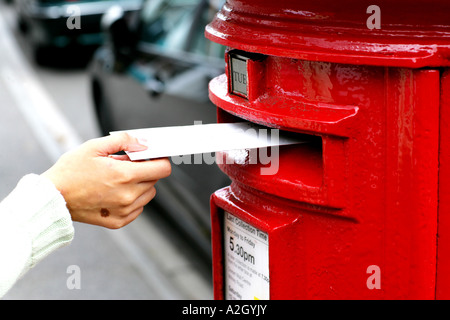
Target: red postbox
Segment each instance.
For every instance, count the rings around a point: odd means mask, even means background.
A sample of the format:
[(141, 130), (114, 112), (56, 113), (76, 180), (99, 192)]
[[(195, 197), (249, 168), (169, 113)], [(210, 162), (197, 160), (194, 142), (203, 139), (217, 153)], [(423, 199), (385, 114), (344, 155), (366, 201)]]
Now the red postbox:
[(262, 164), (224, 163), (218, 166), (233, 180), (231, 185), (213, 194), (211, 200), (214, 293), (216, 299), (440, 299), (450, 297), (450, 126), (450, 3), (445, 1), (378, 1), (375, 7), (368, 1), (229, 0), (206, 29), (206, 37), (228, 47), (226, 55), (226, 73), (210, 82), (210, 98), (218, 108), (218, 122), (249, 121), (301, 135), (307, 143), (279, 148), (279, 169), (273, 174), (261, 175)]

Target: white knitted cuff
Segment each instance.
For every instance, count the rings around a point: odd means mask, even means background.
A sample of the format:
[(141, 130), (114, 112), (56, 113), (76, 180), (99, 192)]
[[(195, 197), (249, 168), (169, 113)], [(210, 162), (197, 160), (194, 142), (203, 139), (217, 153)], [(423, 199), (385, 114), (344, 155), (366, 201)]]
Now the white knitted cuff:
[(63, 197), (50, 180), (42, 176), (30, 174), (22, 178), (19, 182), (15, 190), (5, 200), (10, 207), (15, 205), (14, 213), (16, 221), (19, 225), (28, 234), (32, 244), (32, 248), (29, 267), (32, 267), (53, 251), (68, 244), (72, 241), (74, 234), (74, 230), (72, 220)]

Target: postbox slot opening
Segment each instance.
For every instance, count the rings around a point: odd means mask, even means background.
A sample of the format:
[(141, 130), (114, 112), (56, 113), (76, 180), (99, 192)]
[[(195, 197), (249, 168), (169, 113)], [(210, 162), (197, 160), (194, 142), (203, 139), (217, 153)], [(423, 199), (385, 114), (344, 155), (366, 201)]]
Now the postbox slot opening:
[[(301, 192), (307, 189), (319, 189), (323, 184), (323, 177), (324, 173), (323, 166), (323, 141), (322, 136), (290, 131), (280, 130), (280, 134), (292, 136), (302, 141), (302, 143), (292, 145), (280, 146), (278, 150), (278, 154), (272, 154), (268, 153), (269, 157), (273, 157), (273, 162), (264, 165), (248, 166), (243, 167), (245, 174), (254, 178), (261, 184), (268, 183), (272, 189), (276, 184), (281, 189), (286, 188), (285, 192)], [(224, 111), (218, 108), (218, 122), (227, 123), (242, 122), (247, 120)], [(270, 124), (258, 123), (259, 125), (266, 126), (271, 129)], [(266, 167), (267, 171), (261, 171)]]

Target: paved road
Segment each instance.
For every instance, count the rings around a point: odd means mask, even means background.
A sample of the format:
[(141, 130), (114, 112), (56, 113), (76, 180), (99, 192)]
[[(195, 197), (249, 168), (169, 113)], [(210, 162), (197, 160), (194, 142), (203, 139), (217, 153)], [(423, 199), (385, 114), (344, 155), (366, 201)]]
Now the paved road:
[[(54, 253), (24, 276), (3, 299), (212, 299), (212, 290), (209, 269), (198, 258), (193, 250), (164, 222), (150, 205), (144, 214), (127, 227), (114, 231), (82, 224), (75, 224), (76, 235), (72, 244)], [(98, 132), (93, 115), (87, 87), (87, 74), (83, 68), (48, 68), (35, 66), (28, 57), (25, 45), (14, 31), (14, 14), (10, 7), (1, 2), (0, 7), (0, 141), (3, 151), (0, 155), (0, 199), (6, 196), (24, 174), (32, 172), (41, 173), (55, 161), (61, 153), (85, 140), (98, 136)], [(75, 267), (79, 271), (81, 288), (70, 289), (67, 283)]]

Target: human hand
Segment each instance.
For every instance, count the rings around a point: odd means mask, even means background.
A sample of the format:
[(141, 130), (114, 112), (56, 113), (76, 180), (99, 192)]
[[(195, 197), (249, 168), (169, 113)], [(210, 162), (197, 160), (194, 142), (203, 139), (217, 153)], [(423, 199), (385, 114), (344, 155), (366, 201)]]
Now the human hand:
[(109, 136), (91, 140), (86, 142), (76, 149), (65, 154), (48, 170), (41, 174), (51, 180), (64, 197), (73, 221), (102, 226), (112, 229), (118, 229), (133, 221), (143, 211), (143, 207), (155, 196), (156, 191), (154, 186), (157, 181), (170, 175), (171, 171), (171, 166), (168, 159), (159, 159), (141, 162), (131, 162), (126, 155), (118, 156), (114, 154), (120, 151), (143, 151), (147, 147), (141, 144), (134, 138), (125, 133), (119, 133)]

